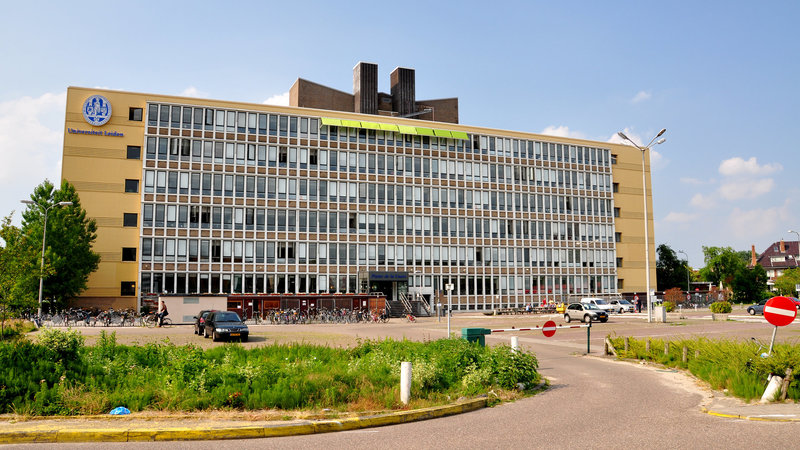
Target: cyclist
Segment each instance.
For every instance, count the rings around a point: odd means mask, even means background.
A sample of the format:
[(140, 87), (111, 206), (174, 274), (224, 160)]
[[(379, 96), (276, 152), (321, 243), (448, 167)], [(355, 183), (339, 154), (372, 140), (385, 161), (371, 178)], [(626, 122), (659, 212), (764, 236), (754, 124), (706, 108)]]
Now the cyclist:
[(164, 318), (169, 314), (168, 311), (166, 303), (162, 303), (163, 308), (162, 309), (158, 314), (157, 312), (157, 326), (160, 327), (162, 326)]

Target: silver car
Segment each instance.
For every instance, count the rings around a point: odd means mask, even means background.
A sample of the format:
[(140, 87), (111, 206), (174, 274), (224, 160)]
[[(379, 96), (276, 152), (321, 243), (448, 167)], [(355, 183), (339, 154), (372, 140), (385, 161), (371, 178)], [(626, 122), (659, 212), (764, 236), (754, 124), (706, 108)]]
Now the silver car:
[(618, 313), (629, 312), (635, 312), (635, 306), (627, 300), (623, 299), (614, 299), (609, 302), (613, 307), (613, 311)]
[(569, 323), (573, 320), (580, 320), (587, 323), (596, 321), (603, 322), (608, 322), (608, 314), (593, 304), (581, 303), (571, 303), (565, 311), (564, 318), (565, 322)]

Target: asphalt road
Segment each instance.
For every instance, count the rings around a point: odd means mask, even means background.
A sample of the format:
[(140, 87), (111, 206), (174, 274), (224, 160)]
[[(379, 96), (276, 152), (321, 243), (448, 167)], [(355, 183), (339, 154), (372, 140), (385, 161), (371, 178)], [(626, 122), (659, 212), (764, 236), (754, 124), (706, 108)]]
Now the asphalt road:
[[(314, 435), (239, 441), (142, 443), (62, 444), (58, 448), (119, 448), (132, 446), (150, 448), (194, 448), (210, 445), (217, 449), (263, 448), (324, 448), (328, 449), (377, 448), (385, 449), (448, 448), (645, 448), (795, 448), (800, 430), (800, 423), (759, 422), (715, 417), (702, 413), (699, 409), (710, 393), (682, 374), (649, 366), (620, 362), (600, 357), (602, 339), (608, 334), (674, 337), (699, 335), (746, 339), (750, 336), (767, 339), (773, 327), (759, 321), (713, 322), (699, 314), (665, 324), (649, 324), (633, 315), (613, 316), (609, 324), (598, 324), (592, 327), (592, 356), (584, 356), (586, 344), (585, 330), (559, 330), (553, 338), (544, 338), (540, 332), (518, 333), (521, 345), (535, 352), (540, 362), (540, 372), (552, 382), (547, 391), (527, 399), (466, 414), (428, 421), (356, 431)], [(445, 322), (428, 319), (416, 324), (339, 326), (338, 333), (362, 338), (389, 335), (414, 339), (428, 339), (446, 335)], [(454, 320), (453, 332), (464, 326), (484, 326), (488, 328), (520, 327), (544, 323), (542, 317), (496, 317), (462, 316)], [(796, 322), (778, 332), (781, 339), (795, 340), (800, 332), (800, 323)], [(323, 335), (337, 333), (336, 329), (305, 326), (305, 333)], [(508, 342), (508, 333), (488, 336), (488, 343)], [(287, 327), (278, 332), (289, 334), (304, 332)], [(188, 329), (176, 327), (173, 333)]]

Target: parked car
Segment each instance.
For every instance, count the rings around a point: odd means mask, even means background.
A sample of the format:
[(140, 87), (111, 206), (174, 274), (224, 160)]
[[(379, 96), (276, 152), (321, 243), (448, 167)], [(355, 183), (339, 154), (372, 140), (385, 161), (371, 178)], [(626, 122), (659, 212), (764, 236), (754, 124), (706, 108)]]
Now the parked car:
[(593, 304), (587, 303), (573, 303), (568, 306), (565, 312), (564, 317), (565, 322), (569, 323), (572, 320), (580, 320), (587, 323), (593, 321), (607, 322), (609, 316), (607, 312), (602, 310)]
[(766, 303), (769, 299), (764, 299), (758, 303), (750, 306), (747, 308), (747, 312), (751, 315), (754, 315), (759, 314), (763, 315), (764, 307)]
[(603, 299), (599, 298), (593, 298), (581, 298), (580, 303), (593, 305), (600, 309), (609, 313), (615, 309), (609, 302)]
[(212, 341), (217, 341), (223, 338), (237, 338), (242, 342), (247, 342), (249, 335), (249, 328), (242, 321), (237, 313), (230, 311), (212, 311), (206, 316), (203, 334), (205, 338), (212, 337)]
[(209, 313), (215, 310), (202, 310), (194, 317), (195, 321), (194, 328), (194, 334), (199, 335), (203, 335), (204, 331), (205, 324), (205, 320)]
[(627, 300), (623, 299), (613, 299), (609, 302), (612, 306), (614, 311), (618, 313), (629, 312), (635, 312), (635, 306)]
[(800, 310), (800, 299), (793, 297), (789, 297), (794, 303), (796, 308), (799, 310)]

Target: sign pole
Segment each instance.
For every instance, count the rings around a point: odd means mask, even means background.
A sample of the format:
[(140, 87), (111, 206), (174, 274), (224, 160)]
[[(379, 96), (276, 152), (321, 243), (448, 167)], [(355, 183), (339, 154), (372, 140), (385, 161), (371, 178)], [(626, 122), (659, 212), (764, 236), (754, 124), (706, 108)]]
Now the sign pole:
[(591, 353), (590, 352), (590, 332), (592, 324), (592, 323), (591, 319), (588, 323), (587, 330), (587, 354)]
[(451, 332), (450, 320), (451, 318), (451, 310), (452, 306), (451, 301), (451, 294), (454, 287), (453, 283), (448, 283), (444, 286), (448, 293), (448, 297), (447, 318), (447, 332), (448, 338), (450, 338)]
[(774, 342), (775, 340), (778, 327), (779, 326), (775, 326), (772, 335), (772, 337), (768, 353), (768, 356), (771, 356), (771, 353), (773, 349)]

